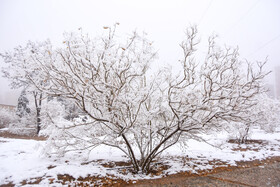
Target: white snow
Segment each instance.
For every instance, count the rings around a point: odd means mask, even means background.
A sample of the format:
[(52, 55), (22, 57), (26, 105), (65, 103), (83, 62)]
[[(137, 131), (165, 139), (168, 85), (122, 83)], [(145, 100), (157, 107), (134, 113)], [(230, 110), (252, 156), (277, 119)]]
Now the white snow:
[[(11, 182), (19, 186), (23, 180), (30, 181), (38, 176), (43, 178), (39, 185), (40, 186), (49, 184), (49, 179), (54, 177), (54, 185), (62, 185), (57, 182), (57, 174), (68, 174), (76, 178), (89, 176), (107, 176), (109, 175), (126, 180), (133, 180), (147, 178), (157, 178), (169, 174), (173, 174), (182, 171), (191, 171), (195, 173), (200, 170), (212, 169), (216, 164), (209, 164), (209, 160), (217, 163), (224, 162), (227, 164), (235, 165), (237, 161), (247, 161), (257, 159), (262, 159), (273, 156), (280, 156), (280, 132), (266, 133), (258, 129), (254, 129), (251, 139), (265, 140), (266, 144), (252, 144), (240, 145), (226, 142), (227, 136), (224, 134), (218, 134), (207, 137), (210, 143), (216, 145), (216, 148), (204, 142), (199, 142), (191, 139), (187, 143), (188, 147), (183, 151), (179, 145), (170, 148), (162, 155), (159, 161), (169, 166), (169, 168), (163, 172), (161, 176), (146, 176), (142, 174), (135, 175), (129, 173), (123, 174), (116, 168), (108, 168), (101, 165), (105, 163), (123, 161), (128, 161), (123, 153), (116, 149), (105, 146), (101, 146), (94, 149), (91, 153), (88, 158), (77, 152), (69, 153), (64, 158), (49, 158), (42, 156), (42, 151), (45, 141), (0, 138), (0, 185)], [(236, 148), (248, 149), (246, 151), (232, 150)], [(49, 165), (54, 167), (48, 169)]]

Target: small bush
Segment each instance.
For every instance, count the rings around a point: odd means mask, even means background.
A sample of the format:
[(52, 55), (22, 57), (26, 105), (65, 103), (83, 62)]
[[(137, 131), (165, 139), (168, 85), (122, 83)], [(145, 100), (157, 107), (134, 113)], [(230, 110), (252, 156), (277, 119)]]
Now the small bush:
[(25, 125), (18, 122), (17, 123), (13, 123), (9, 125), (9, 129), (8, 131), (13, 134), (20, 135), (31, 136), (35, 136), (37, 133), (37, 131), (35, 127), (28, 127), (24, 126)]
[(4, 128), (8, 127), (11, 123), (13, 123), (17, 120), (17, 116), (16, 116), (14, 111), (8, 110), (9, 109), (0, 108), (0, 128)]

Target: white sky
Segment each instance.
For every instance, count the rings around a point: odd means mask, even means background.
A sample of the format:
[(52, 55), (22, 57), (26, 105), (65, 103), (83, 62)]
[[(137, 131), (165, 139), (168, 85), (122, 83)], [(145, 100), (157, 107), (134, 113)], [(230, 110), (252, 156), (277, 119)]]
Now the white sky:
[[(183, 39), (185, 28), (191, 24), (197, 24), (199, 29), (202, 41), (214, 32), (219, 35), (219, 43), (234, 46), (239, 46), (241, 57), (252, 61), (263, 60), (267, 55), (269, 58), (267, 69), (273, 70), (275, 66), (280, 66), (280, 0), (274, 0), (168, 0), (70, 0), (0, 0), (0, 52), (11, 50), (16, 46), (25, 44), (28, 40), (35, 41), (40, 41), (50, 38), (53, 44), (60, 44), (62, 40), (62, 35), (64, 31), (74, 31), (81, 27), (86, 32), (93, 36), (103, 33), (102, 26), (112, 26), (116, 21), (120, 23), (118, 34), (125, 34), (137, 29), (139, 32), (144, 31), (148, 33), (148, 38), (154, 41), (156, 49), (159, 49), (159, 57), (155, 64), (158, 65), (167, 63), (172, 64), (176, 64), (180, 55), (180, 49), (178, 45)], [(0, 77), (0, 103), (11, 104), (15, 104), (18, 91), (10, 91), (8, 85), (8, 81)], [(273, 74), (268, 79), (272, 84), (274, 80)], [(0, 58), (0, 64), (4, 63)]]

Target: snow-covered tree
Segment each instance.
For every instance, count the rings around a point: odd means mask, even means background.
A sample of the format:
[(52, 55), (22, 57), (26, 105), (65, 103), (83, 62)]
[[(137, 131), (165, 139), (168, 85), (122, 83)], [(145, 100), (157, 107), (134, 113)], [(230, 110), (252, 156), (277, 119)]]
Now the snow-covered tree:
[(33, 58), (32, 54), (39, 53), (40, 46), (44, 46), (49, 42), (39, 43), (36, 44), (30, 41), (25, 47), (19, 46), (14, 49), (14, 52), (10, 52), (0, 53), (0, 55), (4, 60), (6, 64), (2, 69), (5, 78), (6, 78), (10, 81), (10, 85), (12, 89), (24, 88), (27, 93), (31, 93), (34, 98), (33, 100), (33, 104), (31, 104), (35, 106), (36, 117), (37, 129), (37, 134), (39, 134), (41, 126), (41, 120), (40, 116), (42, 102), (43, 98), (43, 94), (30, 82), (30, 76), (34, 79), (39, 76), (38, 68), (38, 64), (33, 62), (41, 59), (31, 59)]
[(30, 108), (28, 107), (29, 103), (29, 101), (26, 95), (26, 91), (24, 90), (23, 90), (20, 95), (18, 99), (17, 109), (16, 114), (20, 117), (22, 117), (30, 113)]
[[(258, 102), (258, 96), (264, 92), (262, 80), (266, 74), (263, 70), (264, 63), (258, 63), (255, 70), (251, 64), (241, 61), (237, 49), (218, 47), (215, 41), (215, 37), (210, 37), (208, 49), (204, 62), (197, 62), (195, 56), (199, 42), (197, 38), (197, 27), (187, 29), (186, 38), (180, 45), (183, 52), (183, 57), (180, 61), (182, 65), (182, 72), (174, 78), (169, 68), (161, 70), (153, 76), (148, 76), (147, 71), (150, 64), (154, 59), (156, 55), (151, 42), (147, 39), (145, 34), (141, 35), (135, 32), (128, 36), (126, 40), (120, 40), (115, 34), (115, 27), (104, 27), (108, 34), (93, 39), (82, 33), (65, 33), (64, 47), (54, 49), (49, 41), (40, 44), (36, 44), (19, 51), (15, 51), (16, 57), (20, 52), (21, 60), (32, 61), (33, 66), (30, 70), (26, 69), (25, 78), (36, 88), (46, 95), (66, 98), (75, 103), (89, 119), (85, 120), (77, 119), (72, 122), (60, 117), (55, 117), (56, 120), (52, 120), (45, 132), (49, 135), (48, 152), (62, 155), (68, 151), (79, 150), (85, 150), (90, 151), (95, 147), (101, 144), (117, 148), (124, 152), (131, 161), (135, 172), (149, 172), (153, 166), (153, 160), (163, 151), (179, 142), (183, 142), (191, 138), (196, 138), (199, 133), (210, 130), (214, 132), (222, 128), (225, 123), (236, 122), (247, 123), (251, 122), (250, 111)], [(31, 71), (35, 67), (37, 71)]]

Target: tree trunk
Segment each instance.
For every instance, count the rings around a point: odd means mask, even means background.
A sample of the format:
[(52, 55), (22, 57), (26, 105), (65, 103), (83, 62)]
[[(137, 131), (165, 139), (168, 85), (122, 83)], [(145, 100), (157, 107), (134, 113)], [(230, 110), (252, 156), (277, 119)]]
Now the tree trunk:
[(42, 93), (39, 94), (39, 99), (37, 98), (38, 94), (37, 92), (33, 92), (34, 96), (36, 110), (36, 114), (37, 128), (37, 134), (38, 136), (41, 129), (41, 113), (40, 115), (41, 111), (42, 97)]
[(154, 157), (154, 156), (161, 146), (175, 134), (181, 129), (179, 127), (177, 128), (171, 133), (162, 141), (154, 148), (146, 158), (141, 167), (143, 172), (147, 172), (145, 173), (149, 172), (150, 168), (150, 165)]
[(123, 138), (127, 146), (128, 150), (130, 154), (131, 159), (135, 172), (138, 173), (139, 171), (139, 167), (134, 153), (132, 148), (125, 135), (123, 134), (122, 133), (122, 138)]

